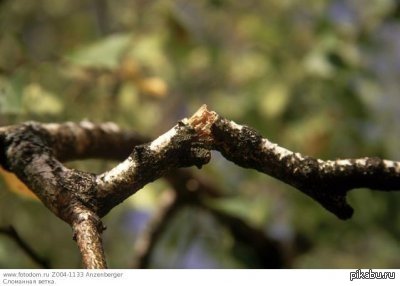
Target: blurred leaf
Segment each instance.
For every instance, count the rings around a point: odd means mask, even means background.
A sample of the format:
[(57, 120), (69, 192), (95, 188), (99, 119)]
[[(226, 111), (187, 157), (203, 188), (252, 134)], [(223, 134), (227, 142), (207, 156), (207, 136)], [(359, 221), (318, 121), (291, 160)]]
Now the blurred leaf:
[(138, 95), (138, 91), (135, 85), (131, 83), (127, 83), (122, 86), (119, 92), (118, 100), (117, 101), (118, 105), (121, 109), (121, 110), (130, 112), (132, 110), (136, 108), (137, 108), (139, 102), (138, 101), (139, 96)]
[(326, 113), (320, 112), (322, 113), (316, 113), (312, 115), (306, 116), (303, 120), (299, 120), (289, 126), (285, 132), (284, 137), (288, 144), (292, 146), (294, 150), (304, 150), (303, 152), (310, 156), (318, 156), (321, 151), (326, 149), (332, 135), (333, 125), (333, 120)]
[(262, 198), (262, 196), (249, 195), (247, 196), (238, 196), (227, 198), (210, 201), (208, 202), (212, 207), (242, 219), (251, 225), (257, 226), (262, 225), (267, 215), (269, 208), (267, 201)]
[(145, 78), (138, 81), (137, 83), (140, 91), (150, 96), (158, 98), (162, 98), (166, 96), (168, 91), (168, 89), (167, 85), (165, 81), (158, 77), (148, 77), (150, 78)]
[(116, 68), (119, 64), (124, 53), (129, 46), (132, 39), (132, 34), (116, 34), (103, 39), (88, 46), (82, 48), (78, 50), (67, 56), (67, 60), (74, 64), (81, 66), (87, 67), (106, 68), (112, 69)]
[(230, 75), (233, 81), (237, 83), (244, 83), (248, 82), (253, 79), (260, 78), (263, 76), (265, 71), (267, 67), (268, 62), (265, 58), (265, 55), (258, 53), (247, 53), (244, 55), (237, 55), (233, 58), (233, 62), (231, 66)]
[(19, 114), (22, 110), (22, 104), (21, 100), (23, 80), (22, 76), (16, 76), (10, 80), (0, 77), (0, 113), (5, 114)]
[(381, 98), (380, 94), (383, 92), (381, 87), (377, 84), (377, 82), (370, 80), (367, 79), (363, 80), (359, 80), (358, 83), (357, 87), (358, 91), (356, 94), (363, 103), (371, 109), (375, 108), (374, 107), (379, 105), (379, 100), (381, 100)]
[(171, 64), (165, 53), (164, 48), (164, 39), (162, 34), (147, 34), (144, 36), (142, 36), (135, 39), (135, 43), (132, 47), (127, 53), (127, 57), (130, 57), (145, 67), (154, 72), (164, 71), (166, 74), (171, 73)]
[(63, 105), (61, 101), (57, 97), (51, 93), (43, 89), (43, 87), (36, 83), (32, 83), (24, 89), (22, 101), (24, 109), (30, 113), (34, 113), (40, 115), (48, 114), (49, 115), (55, 115), (60, 113), (63, 109)]
[(136, 209), (147, 210), (153, 210), (157, 207), (157, 203), (159, 202), (160, 193), (166, 190), (167, 188), (164, 182), (160, 180), (157, 181), (151, 184), (146, 185), (142, 190), (129, 198), (127, 200), (128, 205), (129, 205)]
[(281, 115), (285, 110), (289, 101), (290, 97), (289, 91), (286, 85), (282, 84), (274, 84), (270, 89), (266, 91), (266, 93), (261, 102), (260, 107), (262, 113), (266, 115), (266, 117), (271, 118), (275, 118)]
[(304, 65), (305, 70), (311, 75), (312, 75), (324, 78), (329, 78), (333, 76), (334, 72), (334, 68), (330, 62), (328, 60), (324, 52), (319, 50), (316, 50), (311, 53), (305, 58)]

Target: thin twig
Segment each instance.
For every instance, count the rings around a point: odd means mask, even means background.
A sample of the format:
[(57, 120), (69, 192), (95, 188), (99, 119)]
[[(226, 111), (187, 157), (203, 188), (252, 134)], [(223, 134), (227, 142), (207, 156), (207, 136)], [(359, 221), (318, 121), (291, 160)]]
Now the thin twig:
[(242, 243), (251, 249), (254, 256), (254, 260), (253, 263), (257, 263), (252, 267), (259, 268), (278, 269), (283, 268), (287, 268), (288, 266), (285, 255), (285, 250), (282, 245), (276, 240), (269, 237), (262, 231), (248, 224), (245, 220), (202, 203), (198, 206), (207, 211), (222, 224), (227, 227), (237, 243)]
[[(221, 211), (205, 203), (204, 199), (219, 198), (222, 196), (223, 192), (195, 177), (188, 172), (171, 173), (166, 178), (172, 188), (176, 191), (178, 198), (182, 205), (190, 205), (204, 210), (208, 212), (222, 224), (228, 228), (235, 240), (235, 242), (242, 243), (252, 248), (257, 264), (255, 267), (268, 268), (284, 268), (289, 266), (285, 256), (285, 251), (279, 242), (269, 237), (261, 231), (251, 226), (242, 219)], [(196, 187), (191, 188), (191, 185)]]
[(162, 196), (160, 205), (158, 209), (147, 226), (146, 230), (139, 236), (135, 244), (134, 249), (134, 257), (131, 269), (132, 268), (139, 268), (143, 269), (149, 267), (150, 259), (154, 252), (155, 247), (157, 243), (160, 239), (162, 235), (167, 228), (170, 222), (174, 216), (180, 208), (180, 205), (177, 199), (176, 194), (172, 191), (166, 191)]
[(26, 253), (28, 257), (42, 268), (46, 269), (50, 269), (51, 267), (49, 261), (45, 258), (40, 257), (33, 249), (33, 248), (28, 245), (28, 243), (23, 240), (13, 226), (9, 226), (7, 227), (1, 227), (0, 229), (0, 233), (1, 233), (9, 237)]

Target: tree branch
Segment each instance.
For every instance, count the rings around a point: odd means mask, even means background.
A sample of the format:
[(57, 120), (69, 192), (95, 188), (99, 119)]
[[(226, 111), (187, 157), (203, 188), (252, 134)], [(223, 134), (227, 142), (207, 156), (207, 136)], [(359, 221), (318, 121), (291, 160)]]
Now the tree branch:
[[(57, 124), (43, 124), (32, 122), (0, 128), (0, 164), (6, 169), (16, 174), (41, 200), (50, 210), (73, 227), (86, 267), (106, 266), (101, 261), (102, 252), (98, 219), (148, 183), (157, 179), (173, 169), (192, 166), (200, 167), (210, 161), (210, 149), (218, 150), (228, 159), (240, 166), (254, 169), (272, 176), (298, 189), (318, 202), (328, 210), (342, 219), (350, 218), (354, 210), (346, 203), (347, 192), (354, 188), (364, 187), (383, 191), (400, 190), (400, 163), (376, 158), (368, 158), (326, 161), (316, 159), (293, 152), (274, 144), (249, 127), (239, 125), (202, 106), (192, 117), (183, 120), (166, 133), (150, 143), (139, 145), (147, 140), (134, 133), (126, 133), (112, 123), (94, 124), (89, 122)], [(111, 159), (124, 157), (131, 147), (131, 153), (125, 160), (114, 168), (102, 174), (96, 175), (91, 173), (68, 169), (60, 161), (95, 157)], [(97, 249), (96, 254), (85, 247), (83, 243), (88, 238)], [(85, 256), (94, 256), (88, 260)]]
[(52, 150), (55, 157), (61, 161), (69, 161), (77, 159), (100, 158), (104, 159), (121, 160), (126, 158), (132, 150), (134, 146), (150, 141), (149, 139), (135, 132), (122, 130), (116, 124), (111, 122), (99, 124), (95, 124), (88, 121), (84, 121), (77, 123), (70, 122), (59, 124), (50, 123), (40, 125), (48, 134), (48, 143)]
[(222, 196), (222, 192), (218, 190), (211, 185), (196, 177), (191, 172), (184, 170), (170, 172), (164, 177), (173, 188), (173, 190), (164, 193), (160, 199), (160, 204), (157, 211), (152, 218), (145, 231), (140, 235), (135, 244), (135, 251), (132, 268), (148, 268), (151, 257), (153, 255), (155, 247), (174, 216), (181, 207), (188, 204), (199, 205), (199, 197), (206, 196), (212, 198), (218, 198)]
[(162, 197), (160, 198), (161, 202), (156, 213), (155, 213), (144, 232), (139, 236), (135, 244), (134, 249), (134, 259), (132, 264), (132, 268), (138, 268), (143, 269), (149, 267), (150, 259), (154, 252), (155, 247), (157, 243), (160, 239), (162, 235), (167, 228), (170, 222), (176, 213), (180, 209), (180, 205), (177, 199), (176, 195), (173, 191), (169, 191), (164, 193)]
[(216, 150), (222, 153), (224, 157), (242, 167), (255, 169), (272, 176), (296, 188), (311, 197), (332, 213), (342, 219), (347, 219), (352, 216), (353, 210), (346, 201), (346, 193), (355, 188), (368, 188), (381, 191), (400, 191), (400, 163), (378, 158), (345, 159), (325, 161), (302, 155), (283, 148), (262, 137), (258, 132), (246, 126), (241, 126), (220, 116), (211, 127)]
[(82, 261), (84, 268), (91, 269), (102, 269), (107, 268), (107, 266), (103, 248), (101, 234), (105, 228), (97, 215), (87, 209), (76, 206), (74, 211), (76, 212), (77, 218), (73, 220), (72, 225), (73, 230), (74, 234), (73, 238), (77, 243), (82, 257)]
[[(269, 237), (259, 230), (251, 226), (242, 219), (219, 210), (205, 203), (205, 199), (218, 198), (222, 196), (222, 192), (195, 178), (188, 172), (173, 173), (166, 177), (167, 180), (176, 192), (177, 200), (182, 205), (190, 205), (204, 210), (209, 213), (222, 224), (228, 228), (237, 243), (243, 243), (244, 245), (252, 247), (256, 263), (255, 268), (284, 268), (288, 266), (286, 261), (285, 252), (281, 244), (277, 241)], [(198, 181), (195, 188), (191, 188), (189, 183), (194, 180)]]
[(207, 144), (191, 125), (179, 122), (176, 126), (152, 142), (134, 147), (130, 156), (124, 161), (109, 171), (97, 176), (96, 183), (98, 190), (96, 196), (100, 205), (99, 212), (102, 217), (105, 214), (112, 208), (140, 189), (145, 185), (164, 175), (169, 171), (181, 167), (187, 167), (195, 165), (199, 168), (204, 164), (208, 163), (211, 157)]
[(242, 243), (247, 246), (252, 248), (254, 257), (253, 266), (255, 268), (279, 269), (288, 267), (283, 246), (276, 240), (269, 237), (260, 230), (250, 225), (242, 219), (219, 210), (203, 203), (198, 205), (198, 207), (202, 208), (210, 213), (215, 219), (228, 228), (234, 238), (236, 243)]
[[(192, 126), (184, 123), (180, 122), (167, 133), (150, 143), (134, 147), (132, 153), (126, 160), (110, 171), (97, 176), (91, 173), (68, 169), (59, 160), (75, 159), (99, 152), (103, 152), (104, 148), (98, 143), (93, 145), (95, 138), (107, 143), (104, 139), (108, 135), (114, 136), (118, 132), (118, 128), (108, 128), (104, 125), (96, 127), (86, 122), (75, 125), (70, 123), (62, 125), (29, 122), (16, 126), (4, 127), (0, 129), (0, 162), (3, 167), (15, 173), (41, 200), (52, 212), (72, 226), (82, 256), (84, 267), (105, 267), (104, 256), (100, 238), (101, 228), (96, 227), (97, 221), (94, 217), (102, 217), (110, 210), (146, 184), (158, 178), (173, 168), (183, 167), (195, 165), (199, 167), (208, 162), (210, 158), (210, 151), (205, 147), (207, 142), (203, 140), (194, 127), (198, 127), (201, 123)], [(82, 153), (82, 151), (93, 147), (93, 152)], [(109, 143), (115, 145), (117, 140), (108, 139)]]
[(9, 226), (7, 227), (1, 227), (0, 229), (0, 233), (6, 235), (12, 239), (30, 258), (42, 268), (49, 269), (51, 268), (49, 263), (47, 259), (40, 257), (28, 244), (28, 243), (23, 240), (13, 226)]

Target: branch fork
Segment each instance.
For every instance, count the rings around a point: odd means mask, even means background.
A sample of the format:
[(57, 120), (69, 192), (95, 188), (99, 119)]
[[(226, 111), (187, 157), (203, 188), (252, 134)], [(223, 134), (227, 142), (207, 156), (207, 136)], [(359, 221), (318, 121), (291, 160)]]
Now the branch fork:
[[(217, 150), (227, 159), (244, 168), (251, 168), (274, 177), (296, 188), (313, 199), (341, 219), (347, 219), (352, 216), (353, 210), (346, 201), (346, 195), (351, 189), (364, 187), (382, 191), (400, 191), (400, 163), (378, 158), (368, 158), (325, 161), (290, 151), (271, 142), (253, 129), (224, 118), (204, 105), (189, 118), (185, 118), (164, 134), (151, 142), (136, 133), (131, 133), (121, 130), (113, 123), (96, 124), (86, 121), (78, 123), (48, 124), (29, 122), (13, 126), (0, 127), (0, 163), (2, 167), (16, 174), (41, 200), (52, 212), (72, 226), (77, 243), (82, 255), (84, 266), (88, 268), (102, 268), (106, 266), (101, 240), (103, 228), (100, 218), (107, 214), (110, 210), (149, 183), (178, 168), (194, 166), (200, 168), (211, 159), (211, 150)], [(125, 159), (112, 169), (99, 175), (66, 168), (61, 162), (86, 158)]]

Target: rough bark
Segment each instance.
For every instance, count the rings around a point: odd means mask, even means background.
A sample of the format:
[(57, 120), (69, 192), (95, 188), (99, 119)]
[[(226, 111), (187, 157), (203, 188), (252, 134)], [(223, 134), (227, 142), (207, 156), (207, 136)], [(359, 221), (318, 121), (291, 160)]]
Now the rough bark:
[(256, 131), (249, 127), (239, 125), (220, 116), (211, 127), (214, 140), (215, 148), (222, 153), (225, 158), (245, 168), (251, 168), (272, 176), (296, 188), (311, 197), (332, 213), (342, 219), (347, 219), (352, 216), (353, 210), (347, 202), (346, 197), (347, 192), (356, 188), (368, 188), (381, 191), (392, 191), (400, 189), (400, 163), (378, 158), (342, 159), (325, 161), (290, 151), (275, 144), (264, 138)]
[[(102, 229), (100, 219), (114, 207), (149, 183), (177, 168), (195, 166), (199, 168), (209, 162), (212, 149), (219, 151), (228, 159), (240, 166), (254, 169), (272, 176), (294, 187), (315, 200), (328, 210), (342, 219), (350, 218), (354, 210), (346, 202), (347, 192), (355, 188), (369, 188), (382, 191), (400, 190), (400, 163), (378, 158), (367, 158), (325, 161), (295, 153), (270, 142), (250, 127), (239, 125), (202, 106), (191, 118), (182, 120), (170, 130), (152, 142), (146, 143), (147, 139), (134, 133), (121, 131), (114, 123), (96, 124), (89, 122), (57, 124), (45, 124), (30, 122), (0, 128), (0, 164), (6, 169), (16, 174), (40, 199), (53, 213), (72, 226), (79, 247), (82, 255), (85, 267), (106, 267), (105, 260), (101, 244), (101, 235)], [(113, 169), (99, 175), (66, 168), (61, 162), (69, 160), (91, 158), (119, 159), (127, 155), (127, 158)], [(127, 152), (131, 148), (129, 156)]]

